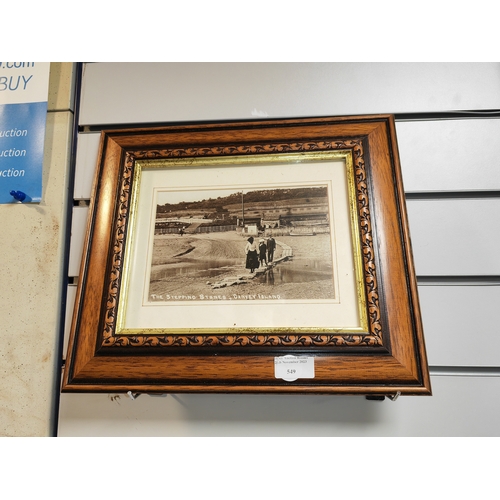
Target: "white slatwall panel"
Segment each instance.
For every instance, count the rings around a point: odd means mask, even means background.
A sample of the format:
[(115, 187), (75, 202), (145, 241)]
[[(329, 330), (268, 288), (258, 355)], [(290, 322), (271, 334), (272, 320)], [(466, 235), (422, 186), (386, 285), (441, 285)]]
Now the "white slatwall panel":
[(77, 137), (77, 149), (75, 173), (75, 177), (74, 200), (90, 199), (97, 158), (100, 138), (100, 133), (93, 133), (85, 134), (79, 133)]
[(65, 334), (63, 340), (63, 359), (66, 359), (66, 355), (69, 341), (69, 334), (71, 327), (72, 318), (76, 296), (77, 285), (68, 285), (67, 288), (66, 304), (65, 319)]
[(500, 190), (500, 157), (498, 153), (498, 145), (500, 138), (500, 119), (471, 119), (467, 120), (412, 121), (396, 123), (396, 128), (405, 188), (406, 192), (432, 191), (491, 190)]
[(500, 286), (419, 286), (419, 293), (422, 317), (425, 330), (426, 347), (428, 356), (428, 361), (431, 366), (500, 367), (500, 325), (498, 319), (498, 305), (500, 305)]
[(79, 276), (83, 249), (86, 232), (88, 212), (88, 207), (74, 207), (72, 216), (71, 239), (70, 251), (69, 256), (68, 275), (71, 277), (75, 277)]
[(407, 206), (411, 236), (417, 275), (500, 275), (500, 261), (498, 254), (500, 239), (498, 216), (500, 212), (500, 198), (485, 199), (407, 200)]
[[(224, 435), (455, 436), (499, 435), (500, 406), (492, 395), (500, 391), (500, 329), (496, 314), (500, 300), (500, 286), (437, 285), (419, 285), (420, 300), (430, 366), (444, 367), (456, 376), (432, 374), (433, 394), (432, 398), (400, 398), (395, 402), (374, 403), (359, 397), (236, 395), (178, 395), (155, 398), (145, 395), (134, 401), (123, 395), (115, 402), (108, 395), (64, 394), (61, 398), (59, 430), (61, 436), (136, 435), (167, 436)], [(80, 125), (94, 125), (253, 118), (266, 115), (271, 117), (438, 111), (500, 108), (500, 67), (499, 63), (477, 64), (233, 64), (101, 64), (85, 66)], [(396, 126), (406, 192), (480, 191), (500, 189), (500, 168), (497, 151), (500, 119), (489, 118), (397, 122)], [(499, 198), (465, 198), (409, 199), (407, 204), (417, 275), (422, 276), (455, 276), (500, 275), (498, 218)], [(79, 133), (76, 171), (75, 200), (89, 199), (100, 133)], [(72, 231), (70, 277), (78, 274), (86, 222), (86, 207), (75, 207)], [(471, 376), (488, 367), (497, 367), (489, 376)], [(68, 300), (68, 321), (71, 314), (70, 296)]]
[(384, 63), (380, 64), (338, 63), (155, 63), (97, 63), (85, 65), (80, 125), (152, 122), (240, 119), (260, 117), (285, 117), (441, 111), (446, 110), (500, 108), (500, 63)]

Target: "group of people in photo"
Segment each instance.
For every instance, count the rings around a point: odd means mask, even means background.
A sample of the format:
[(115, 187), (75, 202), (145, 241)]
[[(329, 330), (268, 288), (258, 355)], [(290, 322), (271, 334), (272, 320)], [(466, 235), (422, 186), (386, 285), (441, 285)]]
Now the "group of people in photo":
[(251, 235), (247, 240), (245, 248), (246, 258), (246, 268), (252, 273), (260, 266), (266, 266), (274, 260), (274, 253), (276, 246), (276, 240), (271, 236), (266, 239), (262, 238), (258, 241)]

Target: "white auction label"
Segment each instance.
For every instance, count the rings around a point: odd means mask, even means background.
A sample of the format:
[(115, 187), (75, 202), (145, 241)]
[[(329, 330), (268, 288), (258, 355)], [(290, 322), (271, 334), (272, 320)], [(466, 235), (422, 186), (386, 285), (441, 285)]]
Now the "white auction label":
[(299, 356), (287, 355), (274, 358), (275, 374), (275, 378), (280, 378), (286, 381), (294, 381), (300, 378), (314, 378), (314, 357), (308, 356)]

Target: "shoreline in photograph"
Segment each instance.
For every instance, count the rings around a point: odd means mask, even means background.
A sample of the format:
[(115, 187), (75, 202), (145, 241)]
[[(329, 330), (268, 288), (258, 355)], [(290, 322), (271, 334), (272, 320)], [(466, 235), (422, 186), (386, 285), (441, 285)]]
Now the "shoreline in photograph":
[[(261, 268), (256, 271), (257, 276), (250, 280), (251, 274), (245, 267), (245, 246), (248, 236), (234, 231), (202, 234), (166, 235), (156, 235), (154, 241), (149, 292), (149, 303), (176, 301), (264, 300), (330, 300), (335, 298), (330, 234), (291, 236), (285, 235), (276, 236), (277, 245), (274, 257), (275, 265), (266, 267), (266, 272)], [(293, 253), (293, 258), (276, 263), (281, 258), (283, 248), (291, 248)], [(234, 284), (233, 277), (240, 277), (238, 284)], [(256, 237), (257, 241), (262, 237)]]

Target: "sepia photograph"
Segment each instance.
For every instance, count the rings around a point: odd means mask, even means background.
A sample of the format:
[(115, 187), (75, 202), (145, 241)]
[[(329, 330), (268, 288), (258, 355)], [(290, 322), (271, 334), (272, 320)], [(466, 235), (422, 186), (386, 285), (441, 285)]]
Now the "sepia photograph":
[(271, 301), (298, 300), (331, 301), (335, 299), (334, 242), (331, 227), (330, 196), (327, 184), (247, 188), (242, 189), (156, 190), (156, 209), (147, 298), (148, 303), (204, 301)]

